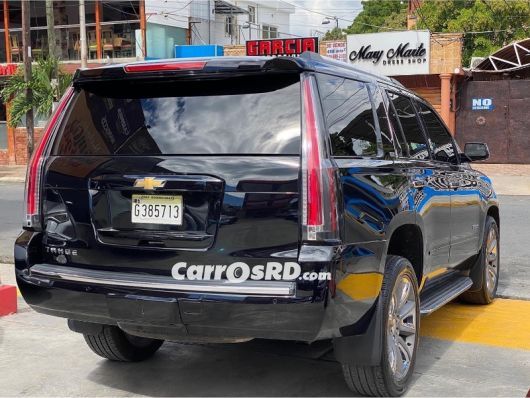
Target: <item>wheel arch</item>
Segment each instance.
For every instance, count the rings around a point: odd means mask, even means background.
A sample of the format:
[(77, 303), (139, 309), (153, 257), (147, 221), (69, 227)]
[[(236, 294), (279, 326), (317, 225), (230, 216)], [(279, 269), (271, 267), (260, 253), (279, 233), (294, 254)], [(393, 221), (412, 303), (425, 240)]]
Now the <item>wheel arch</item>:
[(488, 217), (492, 217), (496, 223), (500, 235), (500, 213), (498, 203), (494, 202), (496, 203), (489, 204), (485, 210), (482, 215), (482, 223), (479, 228), (480, 233), (478, 250), (479, 252), (483, 244), (484, 238), (484, 230), (487, 218)]
[(421, 284), (422, 279), (424, 272), (424, 248), (423, 233), (421, 229), (417, 224), (407, 223), (396, 227), (392, 232), (388, 240), (387, 255), (394, 255), (406, 258), (412, 265), (417, 278), (418, 284)]
[(500, 232), (500, 218), (499, 207), (496, 205), (492, 205), (488, 208), (487, 212), (487, 216), (491, 216), (495, 221)]
[[(484, 223), (481, 234), (480, 247), (478, 254), (471, 259), (470, 260), (470, 270), (469, 277), (473, 280), (473, 284), (467, 293), (475, 294), (483, 288), (484, 281), (483, 276), (483, 269), (485, 250), (484, 246), (487, 233), (486, 229), (488, 217), (492, 217), (497, 226), (497, 230), (499, 234), (496, 239), (500, 239), (500, 222), (499, 209), (497, 205), (491, 205), (486, 212)], [(472, 302), (483, 304), (488, 302), (486, 301), (477, 301), (475, 297)]]

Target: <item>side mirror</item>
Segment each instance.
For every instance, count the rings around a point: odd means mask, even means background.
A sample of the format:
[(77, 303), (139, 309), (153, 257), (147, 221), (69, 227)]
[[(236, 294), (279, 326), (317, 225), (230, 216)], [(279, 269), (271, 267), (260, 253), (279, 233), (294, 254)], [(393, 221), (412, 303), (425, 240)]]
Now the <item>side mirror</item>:
[(487, 144), (483, 143), (466, 143), (464, 149), (464, 154), (472, 161), (476, 161), (485, 160), (489, 158), (490, 154)]

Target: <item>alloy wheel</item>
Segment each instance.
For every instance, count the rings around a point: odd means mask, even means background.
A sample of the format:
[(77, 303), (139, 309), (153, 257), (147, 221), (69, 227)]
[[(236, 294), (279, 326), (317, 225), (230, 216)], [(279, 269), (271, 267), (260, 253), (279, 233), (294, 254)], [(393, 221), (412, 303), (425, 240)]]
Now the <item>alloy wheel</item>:
[(489, 293), (492, 297), (496, 286), (498, 275), (498, 241), (497, 234), (494, 228), (490, 228), (487, 238), (486, 245), (486, 253), (485, 258), (486, 264), (486, 286)]
[(410, 276), (406, 274), (402, 274), (397, 280), (393, 290), (389, 306), (387, 325), (387, 351), (390, 368), (396, 379), (401, 380), (406, 377), (410, 369), (415, 347), (417, 327), (416, 296), (414, 290), (414, 286)]

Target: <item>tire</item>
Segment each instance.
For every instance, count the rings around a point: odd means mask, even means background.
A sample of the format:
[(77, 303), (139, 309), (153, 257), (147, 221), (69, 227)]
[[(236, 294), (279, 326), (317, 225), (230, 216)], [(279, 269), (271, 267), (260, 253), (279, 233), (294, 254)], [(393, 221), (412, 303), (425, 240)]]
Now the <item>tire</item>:
[[(500, 256), (499, 233), (498, 225), (493, 217), (488, 216), (485, 223), (483, 243), (475, 264), (471, 267), (473, 271), (478, 270), (474, 277), (479, 280), (473, 280), (474, 285), (480, 286), (480, 290), (475, 290), (464, 292), (460, 297), (461, 301), (474, 304), (479, 304), (483, 305), (490, 304), (495, 298), (498, 286), (500, 272)], [(494, 249), (490, 239), (495, 239)]]
[[(383, 311), (382, 354), (380, 363), (376, 366), (359, 366), (343, 364), (343, 371), (346, 382), (351, 390), (358, 394), (368, 396), (400, 396), (407, 390), (414, 368), (419, 338), (419, 322), (420, 318), (418, 286), (416, 277), (413, 267), (407, 259), (396, 256), (387, 256), (386, 269), (380, 297), (381, 310)], [(408, 320), (407, 324), (412, 323), (414, 332), (409, 327), (407, 333), (408, 337), (402, 337), (399, 327), (396, 331), (396, 326), (404, 323), (396, 321), (392, 314), (396, 310), (396, 303), (395, 294), (400, 291), (398, 285), (405, 279), (409, 293), (405, 302), (407, 316), (401, 320)], [(397, 372), (398, 368), (393, 371), (392, 358), (396, 352), (391, 349), (397, 345), (391, 343), (398, 332), (398, 337), (408, 348), (402, 352), (397, 349), (402, 360), (407, 354), (409, 360), (405, 370), (405, 363), (402, 361), (403, 372)]]
[(102, 357), (113, 361), (132, 362), (142, 361), (152, 356), (163, 344), (163, 340), (159, 340), (129, 335), (116, 326), (104, 325), (98, 334), (84, 334), (85, 341), (91, 350), (98, 355)]

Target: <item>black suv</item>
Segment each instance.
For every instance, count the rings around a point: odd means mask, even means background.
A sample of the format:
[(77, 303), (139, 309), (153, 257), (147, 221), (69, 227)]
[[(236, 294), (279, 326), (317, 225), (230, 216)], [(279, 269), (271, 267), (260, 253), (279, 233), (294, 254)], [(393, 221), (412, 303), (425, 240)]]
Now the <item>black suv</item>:
[[(420, 318), (455, 298), (478, 304), (489, 304), (495, 297), (499, 274), (499, 206), (489, 178), (469, 167), (470, 161), (487, 159), (489, 152), (484, 144), (470, 142), (462, 153), (431, 105), (393, 80), (365, 73), (345, 64), (307, 53), (298, 58), (229, 57), (135, 63), (78, 71), (46, 129), (29, 165), (26, 192), (26, 222), (14, 248), (17, 281), (24, 299), (38, 312), (67, 318), (70, 329), (83, 334), (89, 347), (100, 356), (116, 361), (137, 361), (149, 357), (167, 340), (199, 342), (238, 342), (255, 338), (305, 341), (331, 340), (349, 387), (364, 395), (399, 395), (405, 391), (412, 375), (418, 343)], [(245, 263), (252, 271), (266, 264), (297, 263), (303, 275), (279, 280), (269, 277), (234, 282), (224, 273), (210, 280), (183, 277), (191, 265), (228, 265)]]

